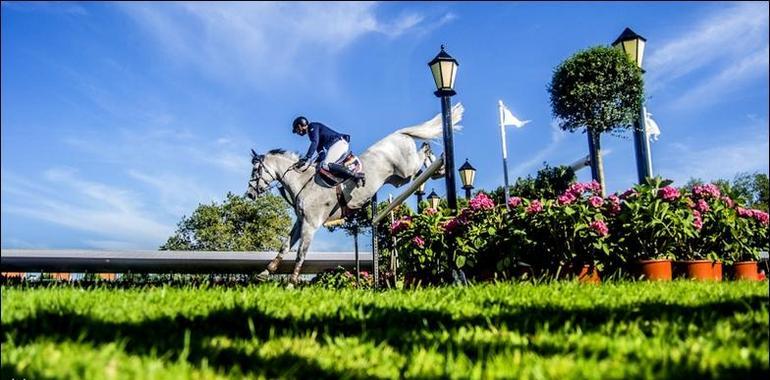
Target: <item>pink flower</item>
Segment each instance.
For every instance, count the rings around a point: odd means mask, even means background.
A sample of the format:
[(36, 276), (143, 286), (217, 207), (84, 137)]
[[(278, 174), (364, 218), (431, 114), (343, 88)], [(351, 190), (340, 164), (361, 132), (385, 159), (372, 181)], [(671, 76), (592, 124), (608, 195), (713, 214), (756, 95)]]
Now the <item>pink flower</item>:
[(736, 210), (739, 216), (742, 217), (749, 218), (753, 217), (753, 213), (752, 210), (746, 209), (742, 207), (737, 207)]
[(621, 209), (620, 202), (620, 198), (616, 195), (612, 195), (608, 197), (609, 202), (610, 200), (609, 209), (610, 213), (614, 215), (620, 213)]
[(412, 241), (417, 247), (422, 248), (424, 247), (425, 241), (419, 236), (415, 236), (412, 240)]
[(721, 199), (722, 200), (726, 203), (729, 208), (733, 208), (735, 204), (735, 202), (728, 196), (722, 196)]
[(411, 226), (411, 217), (407, 216), (405, 216), (400, 219), (395, 221), (391, 226), (391, 233), (394, 234), (398, 233), (404, 230), (405, 230)]
[(638, 195), (637, 191), (634, 189), (632, 188), (627, 190), (622, 194), (620, 196), (621, 199), (628, 199), (626, 198), (634, 197)]
[(533, 214), (541, 212), (543, 209), (541, 202), (538, 200), (533, 200), (527, 208), (526, 211), (527, 214)]
[(703, 225), (702, 219), (698, 216), (696, 216), (693, 221), (693, 225), (697, 230), (701, 230), (701, 229)]
[(588, 184), (587, 188), (596, 193), (599, 193), (601, 190), (601, 186), (597, 181), (593, 180), (592, 181), (590, 184)]
[(474, 198), (470, 200), (469, 204), (471, 209), (475, 211), (476, 210), (485, 210), (494, 209), (495, 205), (494, 201), (487, 195), (484, 193), (478, 193)]
[(720, 189), (715, 185), (711, 183), (707, 184), (699, 185), (694, 186), (692, 191), (694, 195), (700, 198), (720, 198), (721, 194)]
[(609, 231), (608, 228), (604, 222), (605, 221), (599, 220), (594, 220), (590, 225), (591, 229), (592, 229), (599, 235), (603, 237), (607, 235)]
[(756, 220), (763, 225), (768, 225), (770, 220), (770, 217), (767, 212), (764, 212), (760, 210), (752, 209), (752, 214), (755, 220)]
[(570, 185), (567, 190), (566, 193), (571, 193), (573, 196), (578, 197), (582, 195), (585, 190), (590, 189), (590, 185), (586, 184), (578, 183), (577, 182)]
[(511, 197), (508, 202), (508, 205), (513, 208), (517, 207), (518, 206), (522, 203), (522, 199), (519, 197)]
[(557, 197), (557, 202), (562, 205), (570, 204), (574, 201), (575, 201), (576, 197), (573, 193), (569, 192), (565, 192), (565, 193)]
[(430, 207), (424, 210), (424, 212), (426, 215), (430, 215), (430, 216), (434, 215), (438, 213), (438, 210), (434, 208)]
[(448, 235), (452, 233), (461, 226), (467, 224), (467, 220), (464, 212), (458, 216), (447, 221), (442, 224), (443, 228)]
[(699, 211), (695, 209), (691, 210), (694, 217), (696, 218), (700, 218), (701, 216), (701, 215), (700, 211)]
[(703, 213), (710, 211), (710, 207), (707, 202), (703, 199), (699, 199), (696, 206), (695, 207), (697, 210)]
[(662, 199), (666, 201), (672, 201), (678, 198), (680, 195), (679, 191), (674, 187), (672, 186), (666, 186), (658, 190), (658, 196)]
[(589, 198), (589, 205), (590, 203), (592, 207), (598, 208), (602, 206), (604, 202), (604, 201), (601, 197), (597, 196), (593, 196)]

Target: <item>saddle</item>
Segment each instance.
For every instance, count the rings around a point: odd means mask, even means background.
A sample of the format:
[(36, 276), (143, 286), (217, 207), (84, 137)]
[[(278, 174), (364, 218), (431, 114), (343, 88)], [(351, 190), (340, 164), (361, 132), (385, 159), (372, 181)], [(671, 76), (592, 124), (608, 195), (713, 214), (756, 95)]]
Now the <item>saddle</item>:
[[(330, 171), (319, 166), (317, 173), (317, 178), (320, 180), (319, 183), (329, 188), (334, 187), (350, 179), (354, 181), (354, 178), (344, 178)], [(363, 173), (363, 165), (359, 158), (351, 152), (334, 162), (336, 164), (341, 165), (348, 169), (352, 174)]]

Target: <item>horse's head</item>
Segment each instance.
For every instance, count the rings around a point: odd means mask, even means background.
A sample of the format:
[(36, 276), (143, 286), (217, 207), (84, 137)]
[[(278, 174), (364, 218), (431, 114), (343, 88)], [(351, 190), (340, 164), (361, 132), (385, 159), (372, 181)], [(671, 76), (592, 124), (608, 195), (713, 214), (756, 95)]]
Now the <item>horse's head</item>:
[(252, 200), (270, 190), (271, 184), (275, 179), (271, 174), (266, 172), (264, 160), (266, 156), (257, 154), (253, 149), (251, 150), (252, 156), (252, 170), (247, 191), (245, 195)]
[[(431, 148), (429, 143), (424, 142), (420, 149), (424, 158), (423, 160), (423, 164), (426, 168), (430, 166), (436, 159), (436, 157)], [(445, 166), (443, 165), (437, 169), (431, 177), (433, 180), (443, 177), (445, 174)]]

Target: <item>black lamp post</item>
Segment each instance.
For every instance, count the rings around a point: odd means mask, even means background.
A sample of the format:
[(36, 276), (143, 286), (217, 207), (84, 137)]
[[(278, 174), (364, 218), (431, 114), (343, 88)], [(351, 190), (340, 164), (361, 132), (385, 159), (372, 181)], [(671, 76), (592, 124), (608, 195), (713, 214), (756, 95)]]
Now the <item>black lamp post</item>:
[[(652, 167), (652, 163), (649, 140), (647, 135), (645, 121), (645, 108), (642, 104), (641, 114), (635, 124), (634, 133), (634, 140), (636, 156), (637, 170), (639, 183), (643, 183), (646, 177), (653, 177)], [(631, 60), (636, 63), (643, 73), (642, 64), (643, 56), (646, 43), (646, 39), (632, 31), (630, 28), (626, 28), (618, 38), (613, 42), (612, 46), (621, 50), (629, 56)]]
[(448, 205), (452, 212), (456, 212), (457, 208), (454, 166), (453, 136), (451, 114), (451, 96), (455, 95), (454, 86), (458, 65), (457, 61), (445, 52), (444, 45), (441, 45), (441, 49), (437, 56), (432, 60), (428, 64), (431, 70), (437, 90), (433, 93), (441, 99), (442, 111), (445, 164), (445, 174)]
[(417, 197), (417, 211), (420, 212), (420, 204), (422, 203), (423, 197), (425, 194), (425, 182), (423, 182), (418, 188), (415, 194)]
[(471, 190), (474, 188), (473, 183), (474, 182), (476, 169), (469, 164), (468, 159), (466, 159), (465, 163), (459, 168), (460, 176), (463, 187), (466, 193), (466, 199), (470, 201), (471, 195)]
[(427, 199), (430, 203), (431, 207), (435, 209), (438, 209), (441, 199), (435, 192), (435, 190), (433, 190), (429, 195)]

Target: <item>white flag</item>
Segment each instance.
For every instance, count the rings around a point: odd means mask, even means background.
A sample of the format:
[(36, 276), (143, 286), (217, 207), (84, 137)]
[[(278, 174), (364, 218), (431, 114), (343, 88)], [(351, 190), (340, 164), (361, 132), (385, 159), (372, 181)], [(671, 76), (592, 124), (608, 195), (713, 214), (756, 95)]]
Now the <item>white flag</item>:
[(656, 142), (661, 134), (658, 124), (651, 118), (652, 114), (645, 110), (645, 114), (646, 134), (648, 138), (652, 137)]
[(503, 104), (500, 99), (499, 104), (503, 109), (502, 116), (501, 125), (505, 126), (510, 125), (520, 128), (530, 122), (530, 120), (521, 121), (511, 113), (509, 109)]

